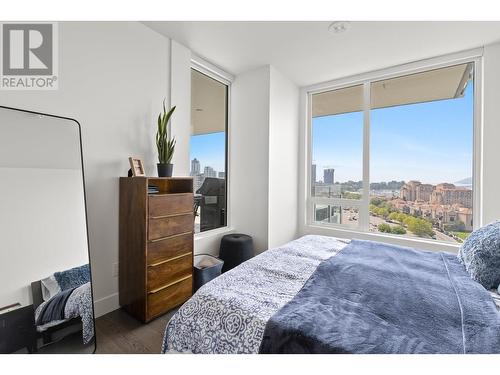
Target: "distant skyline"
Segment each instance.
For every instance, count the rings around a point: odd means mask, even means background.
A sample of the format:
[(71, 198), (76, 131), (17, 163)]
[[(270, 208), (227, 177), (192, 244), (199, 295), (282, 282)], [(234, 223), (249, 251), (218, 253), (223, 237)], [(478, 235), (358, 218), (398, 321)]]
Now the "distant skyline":
[[(473, 85), (470, 81), (462, 98), (460, 98), (371, 110), (370, 182), (419, 180), (424, 183), (456, 182), (472, 177), (473, 124)], [(324, 168), (335, 168), (335, 181), (343, 182), (350, 180), (357, 181), (362, 180), (363, 126), (363, 112), (352, 113), (314, 118), (312, 122), (313, 130), (313, 164), (317, 165), (317, 180), (322, 180)]]
[(211, 166), (216, 172), (225, 172), (225, 132), (219, 132), (215, 133), (205, 134), (191, 136), (190, 149), (190, 161), (196, 158), (200, 163), (200, 171), (203, 171), (206, 166)]

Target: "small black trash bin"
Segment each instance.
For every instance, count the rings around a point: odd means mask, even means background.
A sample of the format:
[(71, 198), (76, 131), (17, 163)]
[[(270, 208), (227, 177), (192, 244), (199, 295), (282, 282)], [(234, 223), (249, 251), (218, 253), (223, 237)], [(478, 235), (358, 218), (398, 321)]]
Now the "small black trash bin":
[(224, 235), (221, 240), (219, 254), (219, 258), (223, 260), (224, 264), (222, 272), (226, 272), (253, 257), (254, 253), (253, 240), (251, 236), (244, 234), (237, 233), (233, 234)]
[(194, 256), (194, 291), (196, 291), (202, 286), (210, 281), (220, 275), (224, 262), (220, 259), (208, 254), (198, 254)]

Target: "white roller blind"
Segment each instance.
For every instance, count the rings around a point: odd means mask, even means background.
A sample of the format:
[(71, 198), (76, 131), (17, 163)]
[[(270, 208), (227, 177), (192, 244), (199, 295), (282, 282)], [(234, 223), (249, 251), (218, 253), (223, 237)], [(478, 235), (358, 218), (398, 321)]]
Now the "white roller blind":
[(225, 131), (226, 125), (227, 86), (224, 84), (201, 73), (192, 68), (191, 73), (192, 84), (191, 97), (191, 134), (194, 135), (206, 134)]
[[(372, 109), (440, 100), (461, 97), (469, 80), (472, 64), (463, 64), (449, 67), (374, 82), (371, 89)], [(330, 91), (313, 95), (312, 106), (312, 113), (313, 117), (325, 116), (359, 111), (363, 111), (362, 92), (362, 85)]]

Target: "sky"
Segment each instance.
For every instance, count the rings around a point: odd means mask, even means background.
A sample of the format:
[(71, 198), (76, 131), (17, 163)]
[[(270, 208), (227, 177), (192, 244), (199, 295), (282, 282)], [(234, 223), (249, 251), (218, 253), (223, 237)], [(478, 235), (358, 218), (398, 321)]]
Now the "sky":
[[(424, 183), (456, 182), (472, 176), (473, 128), (473, 85), (469, 82), (464, 97), (460, 98), (371, 110), (370, 116), (371, 136), (370, 151), (370, 182), (378, 182), (396, 180), (418, 180)], [(323, 168), (335, 168), (335, 181), (362, 180), (362, 152), (363, 112), (352, 113), (314, 118), (312, 123), (313, 163), (317, 165), (317, 180), (323, 180)]]
[(190, 160), (197, 158), (200, 162), (200, 167), (202, 174), (205, 166), (211, 166), (216, 172), (221, 172), (225, 171), (225, 132), (219, 132), (208, 134), (191, 136), (190, 147)]

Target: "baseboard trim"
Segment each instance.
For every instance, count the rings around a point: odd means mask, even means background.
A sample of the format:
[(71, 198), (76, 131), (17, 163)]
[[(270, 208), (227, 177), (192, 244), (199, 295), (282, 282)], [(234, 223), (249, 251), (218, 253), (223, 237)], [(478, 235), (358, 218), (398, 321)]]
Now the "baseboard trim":
[(99, 317), (115, 310), (119, 309), (119, 293), (115, 293), (108, 296), (98, 299), (94, 301), (94, 310), (95, 318)]

